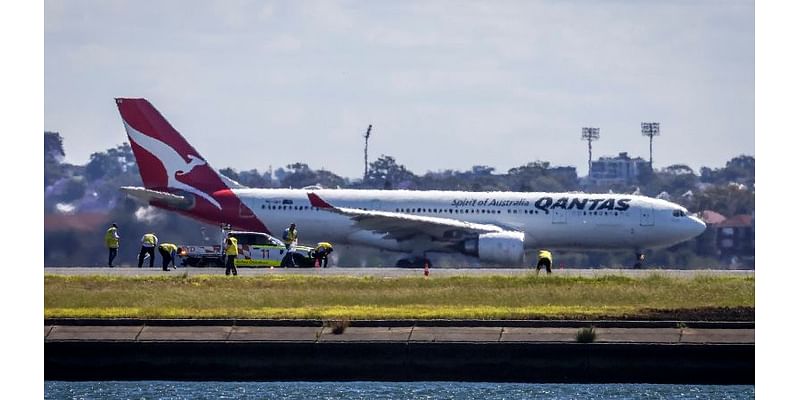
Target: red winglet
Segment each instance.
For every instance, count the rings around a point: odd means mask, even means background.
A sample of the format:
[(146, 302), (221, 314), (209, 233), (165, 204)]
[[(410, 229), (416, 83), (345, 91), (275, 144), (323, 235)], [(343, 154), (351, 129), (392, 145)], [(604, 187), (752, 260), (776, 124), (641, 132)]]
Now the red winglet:
[(333, 206), (326, 202), (317, 195), (314, 193), (307, 193), (308, 197), (312, 206), (314, 207), (328, 209), (334, 208)]

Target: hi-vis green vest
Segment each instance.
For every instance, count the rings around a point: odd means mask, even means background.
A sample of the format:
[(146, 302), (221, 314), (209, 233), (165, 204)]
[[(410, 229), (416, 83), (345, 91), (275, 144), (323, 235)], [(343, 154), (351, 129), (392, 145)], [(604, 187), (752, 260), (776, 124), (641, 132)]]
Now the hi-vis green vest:
[(110, 227), (106, 232), (105, 237), (105, 242), (107, 247), (110, 248), (118, 248), (119, 246), (119, 240), (116, 234), (117, 230), (118, 229), (114, 227)]
[(149, 247), (154, 247), (157, 241), (156, 235), (149, 233), (143, 236), (142, 240), (142, 244)]
[(230, 237), (231, 245), (227, 246), (226, 251), (226, 255), (230, 256), (231, 255), (235, 256), (238, 255), (238, 240), (234, 237)]

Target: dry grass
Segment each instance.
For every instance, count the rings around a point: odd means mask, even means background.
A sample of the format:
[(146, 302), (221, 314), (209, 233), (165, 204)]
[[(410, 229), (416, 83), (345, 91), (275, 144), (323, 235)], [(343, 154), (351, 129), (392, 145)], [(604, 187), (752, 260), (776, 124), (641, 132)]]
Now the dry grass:
[(654, 274), (643, 278), (604, 276), (594, 278), (517, 276), (423, 278), (419, 277), (393, 278), (353, 277), (273, 276), (227, 278), (223, 276), (123, 277), (91, 276), (45, 276), (45, 317), (218, 318), (299, 318), (336, 319), (397, 318), (401, 319), (464, 318), (496, 319), (561, 318), (624, 315), (631, 315), (646, 309), (683, 309), (709, 307), (754, 307), (754, 277), (715, 277), (675, 278)]

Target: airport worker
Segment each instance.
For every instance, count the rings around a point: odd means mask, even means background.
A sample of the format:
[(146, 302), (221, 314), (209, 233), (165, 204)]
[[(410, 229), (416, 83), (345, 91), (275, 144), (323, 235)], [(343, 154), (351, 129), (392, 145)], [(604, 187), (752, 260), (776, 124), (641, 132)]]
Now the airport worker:
[(175, 244), (169, 243), (163, 243), (158, 246), (159, 253), (162, 257), (162, 270), (167, 272), (171, 261), (173, 268), (177, 268), (175, 262), (175, 257), (177, 252), (179, 248)]
[(328, 255), (333, 251), (333, 247), (330, 243), (326, 242), (319, 242), (313, 252), (312, 255), (315, 260), (315, 264), (322, 268), (326, 268), (328, 264)]
[(637, 253), (636, 256), (636, 261), (634, 265), (634, 269), (637, 269), (642, 268), (643, 264), (645, 260), (645, 255), (642, 253)]
[(548, 251), (543, 249), (538, 251), (536, 270), (537, 274), (543, 266), (546, 268), (547, 275), (551, 273), (552, 261), (553, 261), (551, 253)]
[(147, 254), (150, 258), (149, 265), (151, 269), (154, 265), (155, 249), (158, 243), (158, 239), (154, 233), (146, 233), (141, 240), (142, 245), (140, 251), (138, 261), (138, 266), (140, 269)]
[(113, 267), (113, 262), (117, 255), (119, 246), (118, 226), (113, 222), (106, 232), (105, 237), (105, 242), (108, 249), (108, 267)]
[(227, 276), (231, 274), (231, 271), (234, 276), (237, 276), (237, 270), (235, 264), (235, 260), (238, 254), (238, 240), (234, 237), (228, 237), (225, 242), (226, 268), (225, 275)]
[(296, 227), (295, 223), (291, 223), (289, 227), (284, 230), (283, 235), (283, 240), (287, 249), (290, 249), (297, 244), (298, 236)]

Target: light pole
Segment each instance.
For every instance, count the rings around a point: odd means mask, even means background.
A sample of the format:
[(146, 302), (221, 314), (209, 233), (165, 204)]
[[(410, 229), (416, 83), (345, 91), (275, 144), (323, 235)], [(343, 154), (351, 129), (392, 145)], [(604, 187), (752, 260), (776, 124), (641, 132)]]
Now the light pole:
[(368, 170), (368, 139), (369, 139), (372, 127), (372, 124), (369, 124), (368, 128), (364, 136), (365, 140), (364, 159), (364, 174), (363, 181), (365, 184), (367, 180)]
[(660, 136), (660, 123), (656, 122), (642, 122), (641, 127), (642, 135), (650, 137), (650, 169), (653, 170), (653, 160), (652, 156), (653, 152), (652, 148), (653, 144), (653, 136)]
[(587, 176), (591, 174), (592, 158), (592, 141), (599, 140), (599, 128), (583, 127), (582, 130), (582, 137), (581, 135), (582, 140), (588, 141), (589, 160), (588, 163), (589, 170)]

